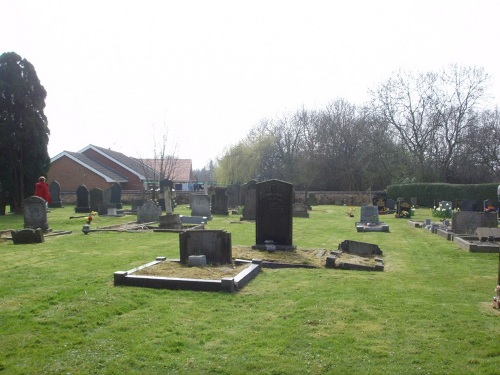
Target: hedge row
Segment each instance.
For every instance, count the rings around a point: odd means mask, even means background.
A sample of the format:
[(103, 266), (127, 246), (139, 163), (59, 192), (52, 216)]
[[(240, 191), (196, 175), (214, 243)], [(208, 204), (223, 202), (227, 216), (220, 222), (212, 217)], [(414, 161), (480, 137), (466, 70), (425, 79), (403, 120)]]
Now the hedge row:
[(476, 200), (478, 207), (482, 207), (482, 202), (487, 199), (497, 202), (498, 198), (497, 193), (498, 183), (478, 184), (458, 184), (436, 183), (414, 183), (412, 184), (407, 184), (391, 185), (387, 187), (387, 197), (395, 200), (400, 197), (410, 201), (410, 199), (415, 197), (419, 206), (428, 207), (432, 207), (440, 201), (450, 201), (454, 203), (458, 200)]

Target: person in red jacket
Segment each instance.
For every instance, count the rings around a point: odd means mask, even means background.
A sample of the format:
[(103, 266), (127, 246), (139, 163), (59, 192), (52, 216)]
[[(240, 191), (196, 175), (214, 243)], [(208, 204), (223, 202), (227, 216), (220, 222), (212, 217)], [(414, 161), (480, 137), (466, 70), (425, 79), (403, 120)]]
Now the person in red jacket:
[(41, 176), (38, 181), (35, 185), (35, 191), (34, 195), (43, 198), (46, 202), (46, 206), (51, 203), (51, 199), (49, 191), (49, 188), (45, 181), (45, 177)]

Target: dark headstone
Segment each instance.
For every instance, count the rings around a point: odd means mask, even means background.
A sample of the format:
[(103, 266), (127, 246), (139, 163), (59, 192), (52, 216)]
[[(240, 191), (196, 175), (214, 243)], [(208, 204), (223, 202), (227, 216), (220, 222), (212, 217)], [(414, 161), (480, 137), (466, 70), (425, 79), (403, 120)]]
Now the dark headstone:
[(457, 208), (461, 211), (477, 211), (477, 201), (468, 199), (464, 199), (460, 200), (457, 200), (456, 204)]
[(244, 203), (243, 214), (240, 220), (256, 220), (256, 190), (257, 180), (250, 180), (245, 186)]
[(227, 188), (226, 192), (228, 199), (228, 209), (233, 209), (237, 208), (240, 204), (240, 187), (237, 185), (228, 185)]
[(111, 193), (109, 201), (110, 203), (114, 204), (117, 209), (122, 209), (123, 207), (121, 200), (121, 194), (122, 190), (121, 186), (117, 183), (113, 183), (113, 184), (110, 188), (110, 193)]
[(32, 196), (24, 199), (24, 228), (30, 228), (35, 229), (40, 228), (44, 231), (49, 231), (49, 226), (47, 220), (47, 215), (46, 202), (44, 199), (37, 196)]
[(99, 207), (103, 205), (104, 201), (104, 193), (102, 189), (96, 187), (89, 190), (90, 205), (89, 203), (91, 212), (92, 211), (99, 212), (100, 215), (102, 213), (100, 212), (99, 211)]
[(214, 187), (214, 193), (211, 197), (211, 213), (219, 215), (229, 215), (228, 204), (227, 188), (225, 187)]
[(52, 181), (49, 185), (49, 191), (51, 199), (51, 203), (49, 205), (50, 208), (61, 208), (62, 206), (62, 202), (60, 196), (60, 184), (56, 181)]
[(27, 228), (22, 230), (11, 231), (12, 239), (14, 244), (25, 244), (40, 243), (44, 242), (43, 232), (41, 228), (34, 229), (30, 228)]
[(293, 184), (277, 180), (270, 180), (256, 184), (256, 244), (253, 248), (262, 248), (266, 249), (270, 243), (278, 249), (286, 250), (295, 248), (292, 242), (293, 214), (292, 212), (293, 196)]
[(363, 242), (348, 240), (346, 240), (339, 244), (338, 249), (348, 253), (363, 256), (382, 255), (382, 251), (380, 249), (378, 245)]
[(390, 211), (394, 211), (395, 209), (395, 202), (394, 200), (389, 198), (389, 199), (386, 200), (386, 206)]
[(76, 191), (77, 201), (75, 209), (76, 214), (77, 213), (89, 213), (90, 211), (89, 198), (89, 192), (86, 186), (84, 185), (80, 185), (77, 189)]
[(142, 199), (133, 199), (131, 203), (131, 211), (133, 212), (137, 212), (137, 209), (138, 207), (143, 205), (145, 201)]
[(232, 253), (231, 234), (222, 230), (205, 230), (201, 231), (186, 231), (179, 233), (180, 251), (180, 262), (187, 265), (189, 257), (193, 255), (205, 255), (208, 264), (230, 264), (232, 261)]

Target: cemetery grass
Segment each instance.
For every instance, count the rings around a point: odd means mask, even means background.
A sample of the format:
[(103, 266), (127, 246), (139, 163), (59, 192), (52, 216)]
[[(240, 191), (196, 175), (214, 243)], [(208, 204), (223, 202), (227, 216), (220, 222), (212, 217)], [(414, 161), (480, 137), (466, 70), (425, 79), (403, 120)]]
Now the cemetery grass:
[[(113, 286), (113, 272), (135, 268), (160, 256), (179, 258), (178, 233), (80, 232), (85, 219), (71, 219), (72, 207), (51, 210), (48, 217), (50, 227), (57, 231), (73, 231), (65, 235), (47, 237), (44, 243), (31, 245), (13, 245), (11, 241), (0, 239), (0, 372), (4, 374), (245, 374), (250, 373), (283, 374), (365, 373), (374, 374), (498, 374), (500, 363), (500, 314), (490, 307), (498, 271), (498, 254), (468, 253), (442, 238), (422, 229), (409, 227), (406, 220), (382, 215), (381, 220), (390, 225), (390, 233), (357, 233), (354, 227), (359, 211), (351, 219), (342, 206), (314, 206), (309, 219), (294, 217), (293, 242), (300, 248), (336, 249), (339, 243), (347, 239), (378, 244), (384, 253), (385, 272), (344, 271), (328, 269), (265, 269), (237, 294), (165, 290)], [(231, 233), (233, 246), (249, 246), (255, 242), (255, 223), (239, 221), (239, 216), (214, 216), (206, 229), (223, 229)], [(90, 227), (95, 228), (135, 220), (135, 216), (115, 217), (96, 216)], [(22, 228), (22, 217), (9, 215), (0, 218), (0, 230)], [(430, 217), (428, 209), (418, 209), (415, 219)], [(175, 212), (190, 215), (186, 207), (178, 207)]]

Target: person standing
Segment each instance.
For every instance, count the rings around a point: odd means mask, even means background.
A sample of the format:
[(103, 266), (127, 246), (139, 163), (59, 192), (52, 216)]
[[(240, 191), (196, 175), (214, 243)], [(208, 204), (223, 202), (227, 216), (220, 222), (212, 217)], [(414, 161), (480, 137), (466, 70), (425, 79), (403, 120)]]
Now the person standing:
[(46, 206), (48, 209), (48, 204), (52, 203), (51, 202), (51, 199), (48, 185), (45, 181), (45, 177), (41, 176), (38, 181), (35, 185), (35, 191), (34, 195), (43, 198), (46, 202)]

